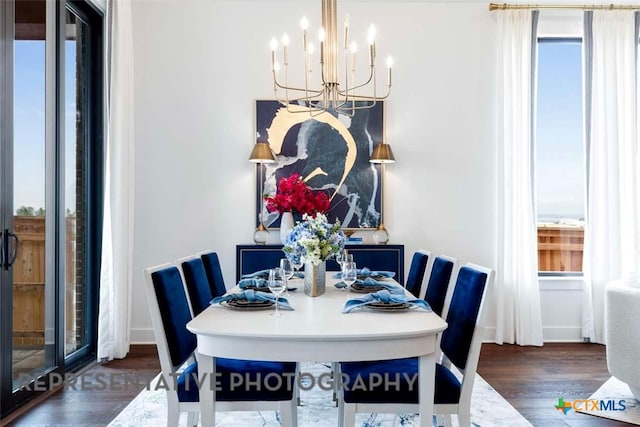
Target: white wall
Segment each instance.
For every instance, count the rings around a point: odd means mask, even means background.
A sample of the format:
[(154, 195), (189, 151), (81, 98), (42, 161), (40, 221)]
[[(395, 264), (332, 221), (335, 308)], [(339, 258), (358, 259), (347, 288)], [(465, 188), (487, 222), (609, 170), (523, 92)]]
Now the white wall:
[[(133, 294), (132, 341), (138, 342), (154, 341), (142, 285), (144, 268), (209, 248), (219, 252), (227, 285), (232, 284), (235, 276), (235, 245), (252, 243), (255, 187), (253, 166), (247, 161), (254, 139), (254, 100), (273, 98), (268, 40), (286, 30), (293, 34), (302, 15), (320, 21), (320, 1), (258, 1), (148, 0), (133, 2), (135, 67), (136, 165), (135, 267), (137, 282)], [(352, 21), (376, 22), (379, 36), (378, 53), (391, 52), (395, 60), (393, 92), (385, 107), (387, 136), (398, 162), (386, 168), (385, 223), (391, 234), (391, 243), (404, 243), (408, 263), (412, 252), (420, 248), (457, 257), (461, 263), (472, 262), (495, 267), (496, 203), (495, 91), (494, 54), (495, 20), (484, 2), (465, 3), (392, 1), (340, 1), (339, 14), (350, 13)]]

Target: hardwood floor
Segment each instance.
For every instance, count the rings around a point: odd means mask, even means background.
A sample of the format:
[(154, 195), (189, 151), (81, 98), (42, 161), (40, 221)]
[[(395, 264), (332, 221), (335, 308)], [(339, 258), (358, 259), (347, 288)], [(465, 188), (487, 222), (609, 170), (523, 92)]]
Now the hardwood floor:
[[(587, 398), (610, 377), (607, 371), (604, 345), (573, 343), (569, 344), (547, 344), (542, 348), (505, 345), (483, 344), (478, 371), (487, 381), (535, 426), (607, 427), (625, 426), (626, 424), (582, 414), (571, 411), (566, 415), (554, 409), (560, 396), (568, 400)], [(20, 427), (47, 426), (106, 426), (145, 386), (125, 385), (120, 384), (115, 390), (66, 390), (58, 392), (7, 425)], [(94, 377), (97, 373), (120, 375), (126, 374), (155, 375), (160, 369), (155, 346), (132, 346), (130, 355), (125, 360), (118, 360), (96, 366), (87, 371)]]
[[(122, 360), (116, 360), (95, 366), (86, 371), (88, 382), (84, 385), (77, 384), (75, 391), (70, 386), (65, 390), (58, 391), (47, 399), (34, 407), (20, 410), (25, 413), (5, 425), (9, 426), (22, 426), (26, 427), (45, 426), (105, 426), (122, 411), (133, 398), (145, 387), (142, 380), (155, 377), (160, 370), (160, 364), (155, 346), (147, 345), (132, 346), (128, 357)], [(113, 378), (114, 383), (112, 387), (108, 386), (109, 378)], [(135, 379), (141, 379), (140, 384), (133, 384)], [(129, 380), (128, 384), (124, 384), (125, 380)], [(106, 387), (103, 382), (107, 383)]]
[(610, 377), (606, 363), (605, 346), (596, 344), (578, 343), (550, 343), (540, 347), (525, 347), (510, 345), (483, 344), (478, 370), (480, 375), (530, 422), (537, 427), (565, 427), (608, 427), (627, 426), (628, 424), (570, 411), (565, 415), (554, 408), (561, 396), (566, 400), (586, 399)]

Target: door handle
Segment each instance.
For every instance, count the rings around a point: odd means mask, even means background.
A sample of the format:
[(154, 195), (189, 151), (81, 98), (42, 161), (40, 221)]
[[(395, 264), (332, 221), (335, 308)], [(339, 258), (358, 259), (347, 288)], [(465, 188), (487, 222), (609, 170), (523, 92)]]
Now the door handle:
[[(15, 234), (11, 232), (7, 229), (5, 229), (4, 232), (0, 232), (0, 268), (8, 271), (16, 259), (19, 246), (19, 238)], [(11, 238), (13, 241), (13, 245), (10, 246), (9, 241)]]
[(17, 235), (11, 232), (7, 232), (9, 238), (13, 239), (13, 250), (11, 253), (9, 249), (8, 242), (7, 245), (7, 269), (12, 266), (16, 259), (19, 247), (19, 239)]
[(0, 231), (0, 270), (5, 268), (5, 263), (6, 265), (5, 258), (5, 249), (4, 251), (5, 245), (5, 237), (4, 239), (5, 233), (2, 231)]

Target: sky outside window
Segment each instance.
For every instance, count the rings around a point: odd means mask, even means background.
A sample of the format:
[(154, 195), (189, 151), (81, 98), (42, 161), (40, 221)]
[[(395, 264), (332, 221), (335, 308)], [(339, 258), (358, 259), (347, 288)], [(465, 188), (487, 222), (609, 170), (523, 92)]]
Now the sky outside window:
[(547, 42), (541, 41), (538, 45), (538, 89), (536, 109), (536, 164), (537, 206), (538, 220), (543, 222), (550, 221), (555, 222), (564, 219), (584, 219), (585, 211), (584, 195), (585, 181), (584, 164), (582, 94), (582, 63), (580, 42)]
[[(44, 208), (45, 200), (45, 89), (45, 42), (36, 40), (23, 41), (18, 39), (14, 44), (14, 207), (14, 212), (22, 206), (32, 207), (36, 210)], [(68, 141), (74, 141), (76, 137), (75, 133), (76, 103), (75, 95), (76, 75), (76, 41), (65, 41), (65, 78), (66, 91), (65, 104), (65, 136)], [(74, 176), (76, 164), (74, 150), (66, 150), (65, 155), (65, 173)], [(75, 211), (75, 188), (67, 188), (65, 204), (68, 210)], [(66, 181), (68, 186), (75, 186), (74, 179)]]

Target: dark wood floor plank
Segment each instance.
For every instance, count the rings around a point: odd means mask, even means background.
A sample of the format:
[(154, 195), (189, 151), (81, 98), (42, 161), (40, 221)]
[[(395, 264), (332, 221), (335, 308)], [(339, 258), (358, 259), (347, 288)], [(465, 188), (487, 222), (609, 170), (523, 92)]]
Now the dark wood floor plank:
[(555, 409), (559, 396), (567, 400), (586, 399), (611, 377), (607, 370), (605, 349), (602, 345), (582, 343), (549, 343), (541, 347), (526, 347), (507, 345), (483, 344), (478, 369), (478, 373), (516, 409), (536, 427), (557, 426), (614, 427), (627, 425), (619, 422), (570, 411), (565, 415)]
[[(560, 396), (568, 400), (587, 398), (610, 377), (606, 365), (605, 346), (583, 343), (558, 344), (553, 343), (540, 347), (524, 347), (508, 345), (483, 344), (478, 371), (487, 382), (536, 427), (621, 427), (627, 424), (570, 411), (565, 415), (553, 408)], [(129, 386), (126, 390), (79, 391), (67, 390), (58, 392), (8, 425), (19, 427), (31, 427), (48, 425), (101, 426), (108, 424), (144, 387)], [(119, 375), (126, 374), (136, 374), (154, 376), (159, 372), (160, 368), (155, 346), (133, 346), (127, 358), (95, 366), (88, 371), (93, 375), (99, 373)]]

